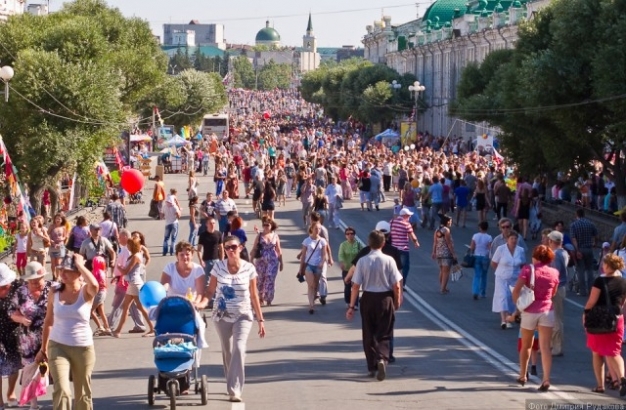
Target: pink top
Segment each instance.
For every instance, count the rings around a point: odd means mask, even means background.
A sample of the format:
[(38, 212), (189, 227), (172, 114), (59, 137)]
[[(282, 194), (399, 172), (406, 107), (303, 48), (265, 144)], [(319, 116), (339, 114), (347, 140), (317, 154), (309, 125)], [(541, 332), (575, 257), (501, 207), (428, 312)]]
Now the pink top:
[[(559, 282), (559, 273), (557, 269), (553, 268), (546, 264), (535, 264), (535, 285), (534, 287), (535, 301), (524, 311), (528, 313), (541, 313), (549, 311), (553, 309), (552, 298), (555, 290), (558, 286)], [(526, 286), (530, 286), (530, 276), (531, 272), (530, 267), (527, 265), (522, 268), (518, 277), (524, 279)]]

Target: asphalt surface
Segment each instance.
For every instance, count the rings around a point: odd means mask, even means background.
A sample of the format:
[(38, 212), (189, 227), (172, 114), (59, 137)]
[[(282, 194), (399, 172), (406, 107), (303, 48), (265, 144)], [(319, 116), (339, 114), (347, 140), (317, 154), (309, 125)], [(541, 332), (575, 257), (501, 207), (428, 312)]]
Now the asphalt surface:
[[(417, 233), (422, 248), (411, 250), (411, 266), (405, 303), (397, 314), (395, 338), (396, 363), (389, 365), (387, 379), (381, 382), (368, 378), (361, 342), (360, 316), (347, 322), (340, 270), (337, 265), (329, 269), (329, 294), (327, 306), (318, 306), (314, 316), (307, 313), (306, 286), (296, 281), (297, 262), (295, 257), (306, 234), (301, 221), (300, 204), (291, 198), (285, 208), (277, 208), (276, 215), (284, 254), (285, 268), (278, 276), (274, 306), (264, 308), (267, 335), (263, 340), (257, 337), (255, 324), (248, 342), (244, 403), (231, 403), (227, 401), (218, 339), (211, 324), (206, 328), (210, 348), (203, 351), (201, 372), (209, 377), (209, 407), (213, 409), (358, 409), (365, 410), (385, 408), (400, 409), (436, 408), (441, 409), (502, 409), (547, 408), (538, 405), (565, 403), (581, 405), (594, 403), (626, 405), (613, 390), (601, 395), (589, 392), (595, 383), (581, 322), (583, 298), (567, 295), (564, 356), (554, 359), (551, 379), (553, 387), (548, 393), (536, 392), (541, 379), (534, 378), (523, 388), (515, 383), (518, 365), (517, 344), (518, 329), (501, 330), (499, 315), (491, 312), (491, 297), (493, 293), (493, 272), (489, 273), (487, 299), (472, 300), (471, 283), (473, 273), (466, 269), (463, 280), (449, 285), (451, 291), (447, 296), (439, 293), (436, 264), (430, 259), (433, 231), (419, 229)], [(119, 339), (96, 337), (97, 364), (93, 375), (93, 389), (95, 409), (147, 409), (148, 375), (156, 374), (150, 340), (126, 333)], [(128, 205), (129, 228), (145, 233), (153, 259), (148, 268), (148, 280), (158, 280), (164, 266), (175, 258), (161, 256), (164, 222), (147, 217), (153, 182), (147, 182), (144, 192), (145, 204)], [(359, 238), (365, 238), (377, 221), (392, 218), (392, 200), (381, 204), (381, 211), (362, 212), (355, 200), (347, 201), (340, 215), (343, 223), (355, 227)], [(469, 243), (477, 221), (472, 214), (465, 229), (452, 227), (456, 249)], [(187, 178), (183, 175), (165, 175), (166, 188), (175, 187), (185, 209)], [(249, 200), (238, 199), (237, 204), (246, 221), (250, 242), (254, 239), (253, 227), (261, 223), (251, 215)], [(200, 407), (200, 396), (194, 394), (179, 398), (179, 408)], [(178, 239), (188, 239), (188, 210), (184, 209)], [(331, 230), (331, 244), (335, 253), (344, 237), (342, 230)], [(200, 177), (200, 198), (213, 186), (212, 177)], [(153, 408), (169, 408), (169, 400), (161, 393)], [(51, 409), (50, 393), (40, 401)], [(490, 213), (491, 235), (497, 233)], [(126, 331), (132, 326), (129, 319)]]

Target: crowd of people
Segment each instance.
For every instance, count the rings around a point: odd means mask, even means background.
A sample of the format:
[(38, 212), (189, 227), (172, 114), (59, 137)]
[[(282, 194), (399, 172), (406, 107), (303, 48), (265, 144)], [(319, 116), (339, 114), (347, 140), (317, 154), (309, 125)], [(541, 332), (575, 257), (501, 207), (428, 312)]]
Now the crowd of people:
[[(550, 389), (551, 357), (563, 355), (563, 300), (575, 281), (577, 293), (588, 298), (586, 313), (608, 302), (616, 325), (603, 334), (587, 334), (598, 393), (604, 392), (606, 382), (626, 396), (626, 382), (620, 348), (624, 334), (622, 310), (626, 296), (626, 285), (620, 274), (626, 254), (626, 215), (601, 259), (599, 269), (593, 265), (599, 232), (580, 208), (568, 232), (562, 222), (542, 231), (541, 206), (546, 190), (544, 180), (519, 177), (511, 190), (512, 171), (504, 163), (468, 150), (456, 139), (448, 141), (421, 134), (414, 148), (396, 150), (366, 136), (367, 127), (353, 120), (334, 123), (316, 106), (304, 102), (294, 90), (265, 92), (234, 90), (229, 93), (230, 130), (228, 134), (206, 136), (188, 148), (187, 207), (175, 188), (167, 189), (164, 181), (156, 177), (150, 215), (165, 223), (161, 256), (173, 256), (176, 260), (162, 267), (160, 279), (168, 294), (187, 297), (199, 311), (211, 305), (213, 326), (221, 341), (228, 395), (233, 402), (241, 401), (245, 380), (246, 341), (256, 320), (260, 338), (266, 334), (262, 308), (272, 306), (279, 290), (275, 282), (284, 265), (277, 215), (289, 202), (297, 201), (307, 234), (299, 247), (297, 278), (308, 286), (305, 308), (311, 316), (328, 301), (328, 269), (337, 262), (342, 273), (347, 320), (360, 311), (368, 376), (385, 380), (387, 363), (394, 363), (393, 327), (411, 269), (410, 248), (421, 249), (417, 233), (433, 235), (431, 255), (439, 270), (440, 295), (449, 295), (449, 282), (463, 255), (455, 243), (453, 229), (468, 229), (467, 213), (476, 212), (477, 227), (466, 256), (474, 270), (471, 298), (487, 298), (488, 269), (493, 268), (496, 277), (491, 311), (499, 315), (499, 327), (505, 331), (519, 324), (520, 385), (537, 372), (535, 351), (541, 350), (542, 392)], [(73, 376), (75, 409), (93, 409), (90, 380), (95, 360), (93, 336), (121, 337), (129, 314), (132, 325), (129, 332), (151, 337), (156, 333), (149, 314), (139, 300), (139, 292), (146, 280), (146, 267), (153, 262), (142, 232), (128, 230), (125, 206), (114, 192), (101, 221), (89, 221), (81, 215), (73, 228), (61, 212), (48, 221), (38, 216), (19, 227), (14, 254), (17, 273), (0, 263), (0, 341), (5, 355), (0, 361), (0, 375), (10, 377), (6, 398), (13, 405), (18, 370), (33, 363), (47, 362), (54, 380), (54, 409), (71, 409), (70, 370)], [(329, 229), (341, 230), (340, 217), (346, 201), (356, 201), (360, 206), (351, 212), (373, 212), (381, 215), (365, 246), (357, 240), (355, 227), (344, 228), (345, 240), (336, 247), (331, 246)], [(250, 239), (238, 209), (246, 200), (262, 222)], [(525, 288), (534, 289), (534, 302), (520, 310), (518, 301)], [(114, 286), (112, 308), (108, 315), (104, 307), (108, 286)], [(393, 200), (393, 217), (382, 215), (380, 203)], [(201, 186), (198, 174), (213, 175), (213, 186)], [(189, 217), (187, 240), (181, 240), (181, 219)], [(489, 233), (489, 225), (494, 221), (501, 233), (493, 238)], [(48, 258), (53, 281), (45, 280)], [(527, 243), (536, 239), (542, 242), (530, 250)], [(202, 336), (198, 347), (207, 347)]]

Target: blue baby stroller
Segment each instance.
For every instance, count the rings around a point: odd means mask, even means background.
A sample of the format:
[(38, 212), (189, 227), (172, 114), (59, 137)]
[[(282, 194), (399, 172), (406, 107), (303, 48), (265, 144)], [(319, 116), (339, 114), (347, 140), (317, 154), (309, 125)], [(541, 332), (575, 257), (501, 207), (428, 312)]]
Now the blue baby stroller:
[(158, 371), (158, 376), (151, 375), (149, 379), (148, 392), (148, 402), (150, 406), (154, 405), (155, 393), (163, 392), (169, 396), (171, 410), (176, 409), (176, 397), (193, 385), (196, 394), (200, 392), (202, 405), (206, 405), (208, 401), (208, 381), (206, 375), (198, 376), (198, 367), (196, 363), (199, 354), (198, 349), (198, 330), (195, 308), (187, 299), (179, 296), (171, 296), (163, 299), (159, 304), (155, 312), (156, 321), (155, 328), (156, 335), (153, 345), (155, 364)]

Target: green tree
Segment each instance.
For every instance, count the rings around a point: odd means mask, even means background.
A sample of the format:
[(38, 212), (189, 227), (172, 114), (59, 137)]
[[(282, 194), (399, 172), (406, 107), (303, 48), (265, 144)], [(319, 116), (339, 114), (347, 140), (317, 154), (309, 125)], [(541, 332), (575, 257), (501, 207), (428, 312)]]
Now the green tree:
[(181, 73), (183, 71), (190, 69), (194, 67), (194, 62), (190, 56), (189, 51), (186, 46), (184, 51), (182, 47), (178, 47), (176, 53), (170, 59), (168, 65), (168, 73), (173, 75)]
[(254, 89), (256, 82), (256, 77), (254, 69), (249, 59), (245, 56), (242, 55), (235, 58), (232, 63), (234, 72), (234, 86), (238, 88)]
[[(596, 161), (600, 162), (608, 175), (612, 176), (615, 182), (620, 206), (626, 205), (626, 130), (623, 126), (626, 102), (623, 96), (626, 90), (626, 56), (623, 45), (626, 40), (626, 24), (623, 18), (626, 8), (625, 2), (606, 0), (555, 0), (519, 29), (519, 40), (511, 57), (497, 61), (488, 57), (479, 68), (483, 75), (484, 84), (460, 89), (459, 98), (453, 109), (464, 118), (489, 122), (502, 129), (501, 142), (506, 152), (520, 167), (523, 173), (531, 175), (539, 170), (550, 172), (561, 170), (583, 173)], [(464, 81), (469, 84), (476, 74), (474, 68), (463, 74)], [(487, 65), (492, 67), (491, 77), (487, 77)]]
[(161, 87), (156, 88), (152, 94), (146, 97), (142, 104), (145, 108), (141, 115), (145, 117), (151, 115), (152, 107), (158, 107), (166, 124), (175, 126), (176, 131), (185, 125), (197, 126), (205, 114), (220, 111), (227, 103), (227, 99), (225, 89), (222, 83), (222, 79), (218, 73), (206, 73), (194, 70), (186, 70), (175, 76), (170, 76)]
[(60, 173), (77, 171), (80, 179), (86, 181), (94, 172), (94, 165), (106, 146), (119, 136), (119, 132), (130, 127), (130, 118), (138, 107), (138, 102), (163, 81), (167, 60), (152, 35), (148, 24), (138, 19), (127, 19), (116, 9), (111, 9), (102, 0), (78, 0), (65, 4), (61, 10), (48, 16), (34, 16), (27, 14), (10, 18), (6, 24), (0, 25), (0, 60), (15, 67), (15, 77), (11, 83), (11, 99), (0, 111), (0, 130), (21, 179), (27, 185), (33, 207), (38, 210), (42, 191), (47, 186), (54, 189)]
[(286, 89), (291, 86), (292, 76), (292, 67), (288, 64), (276, 64), (272, 58), (268, 63), (263, 66), (259, 72), (258, 77), (258, 88), (264, 90), (272, 90), (277, 88), (282, 89)]

